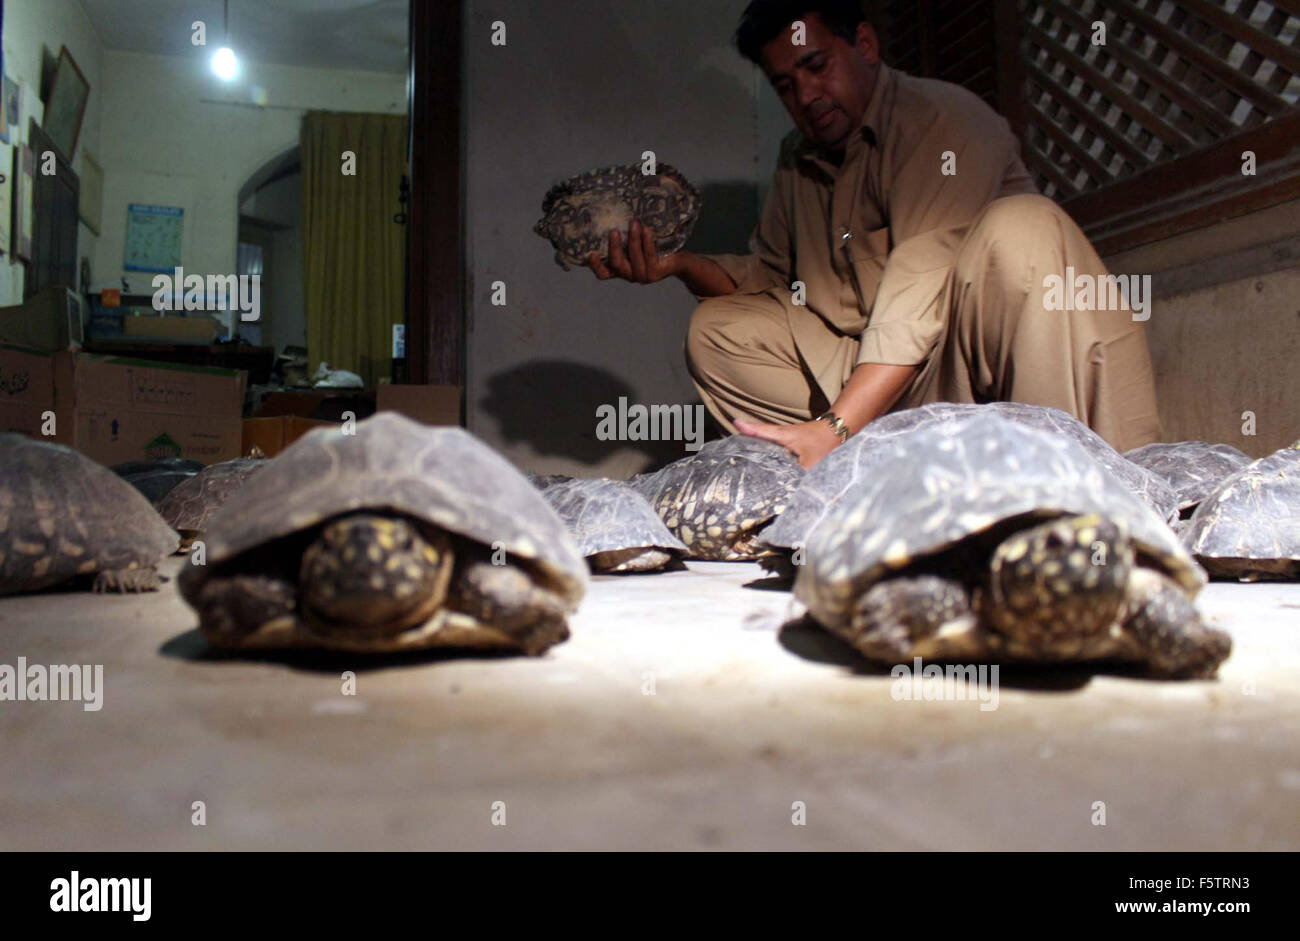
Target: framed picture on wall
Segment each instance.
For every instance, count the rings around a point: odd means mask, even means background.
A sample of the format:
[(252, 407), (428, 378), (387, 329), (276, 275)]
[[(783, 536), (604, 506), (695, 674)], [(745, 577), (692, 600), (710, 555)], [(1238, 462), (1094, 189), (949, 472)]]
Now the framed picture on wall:
[(3, 99), (4, 117), (0, 119), (6, 126), (6, 138), (9, 132), (7, 128), (13, 128), (15, 133), (20, 122), (21, 83), (16, 80), (10, 78), (6, 75), (3, 80)]
[(10, 231), (12, 212), (12, 166), (11, 147), (7, 145), (0, 145), (0, 256), (7, 256), (10, 251)]
[(89, 150), (83, 153), (80, 181), (79, 206), (79, 217), (97, 237), (101, 232), (101, 216), (103, 181), (103, 171)]
[(26, 145), (13, 146), (14, 159), (13, 166), (13, 192), (12, 253), (15, 258), (30, 263), (32, 259), (32, 241), (31, 232), (35, 166), (35, 155), (33, 149)]
[[(7, 120), (7, 111), (3, 107), (5, 99), (4, 92), (9, 80), (4, 74), (3, 48), (0, 46), (0, 110), (6, 111), (4, 115), (0, 115), (0, 142), (10, 144), (9, 124)], [(3, 9), (2, 2), (0, 2), (0, 35), (3, 31)]]
[(49, 98), (46, 104), (42, 127), (68, 162), (72, 162), (89, 95), (90, 86), (66, 47), (62, 46), (60, 52)]

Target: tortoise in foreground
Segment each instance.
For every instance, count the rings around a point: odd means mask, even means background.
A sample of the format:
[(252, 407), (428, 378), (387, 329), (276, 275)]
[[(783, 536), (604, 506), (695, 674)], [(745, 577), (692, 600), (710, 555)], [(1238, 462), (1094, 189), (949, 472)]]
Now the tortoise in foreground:
[(689, 558), (728, 561), (752, 560), (772, 553), (758, 541), (763, 528), (786, 509), (789, 499), (805, 473), (794, 454), (781, 445), (751, 436), (734, 435), (705, 444), (696, 454), (674, 462), (653, 473), (638, 475), (628, 482), (645, 497), (668, 528), (689, 548)]
[(1152, 443), (1124, 453), (1124, 457), (1166, 479), (1174, 489), (1180, 514), (1185, 518), (1228, 477), (1251, 462), (1251, 458), (1231, 445), (1198, 441), (1184, 441), (1173, 443)]
[(112, 470), (142, 493), (149, 502), (156, 505), (174, 488), (203, 470), (204, 466), (201, 462), (177, 457), (171, 457), (147, 461), (133, 461), (113, 465)]
[(250, 477), (266, 465), (267, 458), (245, 457), (213, 464), (176, 486), (158, 504), (158, 511), (173, 529), (177, 530), (183, 539), (177, 552), (188, 552), (195, 539), (201, 535), (212, 517), (244, 484)]
[(684, 245), (699, 215), (701, 198), (697, 190), (673, 167), (660, 163), (655, 174), (644, 174), (640, 164), (607, 167), (589, 171), (555, 185), (546, 193), (542, 208), (543, 215), (534, 226), (534, 232), (552, 243), (556, 250), (554, 259), (567, 272), (571, 265), (588, 266), (588, 255), (595, 253), (607, 262), (610, 231), (618, 230), (626, 241), (630, 223), (635, 219), (651, 232), (659, 255), (671, 255)]
[(205, 565), (196, 565), (193, 556), (179, 578), (182, 595), (198, 612), (202, 631), (213, 646), (231, 648), (311, 647), (362, 652), (387, 652), (439, 647), (496, 648), (538, 654), (568, 637), (567, 615), (577, 607), (587, 584), (587, 567), (563, 525), (538, 492), (503, 458), (463, 429), (429, 427), (395, 413), (382, 412), (357, 424), (353, 435), (340, 428), (320, 428), (307, 433), (249, 480), (208, 523)]
[(671, 533), (643, 496), (624, 481), (601, 478), (562, 478), (556, 479), (532, 478), (535, 485), (539, 487), (547, 501), (568, 527), (593, 572), (608, 573), (650, 572), (673, 568), (684, 568), (680, 560), (688, 553), (687, 546)]
[(1211, 575), (1244, 580), (1300, 578), (1300, 441), (1249, 464), (1226, 479), (1200, 503), (1183, 535), (1185, 544)]
[(995, 416), (1076, 442), (1118, 482), (1167, 520), (1177, 515), (1177, 498), (1171, 485), (1158, 475), (1126, 460), (1099, 436), (1076, 418), (1053, 407), (1001, 402), (976, 405), (970, 404), (937, 403), (891, 413), (870, 423), (823, 459), (803, 478), (787, 509), (763, 535), (761, 540), (775, 552), (761, 562), (769, 570), (790, 578), (801, 559), (795, 555), (822, 521), (836, 518), (838, 501), (858, 480), (877, 474), (877, 465), (885, 453), (884, 444), (918, 429), (942, 423), (950, 427), (985, 416)]
[(0, 595), (39, 590), (84, 578), (95, 591), (151, 591), (159, 588), (158, 561), (175, 550), (179, 539), (139, 491), (109, 469), (64, 446), (7, 433), (0, 435)]
[(1028, 428), (992, 414), (966, 421), (922, 427), (882, 445), (884, 453), (870, 475), (857, 481), (841, 500), (839, 516), (819, 527), (809, 539), (807, 562), (796, 576), (795, 593), (816, 620), (872, 660), (893, 664), (915, 658), (1004, 662), (1120, 660), (1144, 663), (1151, 674), (1168, 677), (1212, 676), (1231, 649), (1230, 637), (1205, 625), (1191, 602), (1206, 578), (1161, 518), (1114, 480), (1075, 440)]

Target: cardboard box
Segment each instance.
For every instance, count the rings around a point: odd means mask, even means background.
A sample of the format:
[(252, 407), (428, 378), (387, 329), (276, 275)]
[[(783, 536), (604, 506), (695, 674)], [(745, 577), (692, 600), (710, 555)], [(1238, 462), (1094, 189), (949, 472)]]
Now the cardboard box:
[(16, 432), (62, 444), (73, 444), (73, 354), (65, 352), (55, 354), (13, 345), (0, 345), (0, 432)]
[(380, 384), (377, 390), (377, 411), (391, 410), (401, 413), (417, 421), (432, 425), (460, 425), (461, 390), (458, 386), (440, 385), (422, 385)]
[(122, 318), (122, 335), (126, 337), (165, 340), (176, 342), (202, 344), (212, 343), (216, 335), (219, 325), (211, 316), (190, 317), (175, 315), (163, 315), (161, 316), (126, 316)]
[(186, 366), (125, 358), (63, 352), (53, 353), (0, 344), (0, 431), (14, 431), (72, 446), (98, 462), (111, 466), (124, 461), (176, 456), (212, 463), (240, 456), (242, 440), (241, 414), (247, 375), (242, 371)]
[(263, 417), (244, 419), (242, 423), (242, 451), (245, 455), (255, 445), (261, 449), (267, 457), (274, 457), (313, 428), (325, 426), (334, 426), (339, 423), (305, 418), (298, 416), (284, 415), (275, 417)]
[(242, 454), (242, 407), (246, 382), (246, 372), (206, 367), (191, 367), (127, 358), (79, 354), (75, 366), (75, 422), (73, 446), (94, 459), (109, 466), (123, 461), (175, 456), (210, 463), (231, 459)]

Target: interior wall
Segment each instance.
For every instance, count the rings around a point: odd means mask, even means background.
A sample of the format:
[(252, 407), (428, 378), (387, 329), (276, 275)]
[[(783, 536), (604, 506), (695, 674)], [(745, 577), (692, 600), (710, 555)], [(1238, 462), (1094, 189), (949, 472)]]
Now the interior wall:
[(758, 206), (763, 206), (770, 188), (781, 146), (782, 139), (794, 130), (793, 121), (761, 70), (754, 68), (752, 74), (755, 88), (757, 137)]
[[(703, 193), (702, 215), (687, 248), (699, 251), (743, 251), (758, 214), (758, 166), (755, 71), (729, 45), (744, 1), (708, 3), (666, 0), (652, 4), (602, 4), (595, 19), (590, 4), (581, 1), (467, 0), (466, 57), (468, 371), (467, 410), (470, 429), (527, 469), (621, 477), (686, 453), (682, 442), (597, 441), (595, 408), (602, 403), (691, 404), (699, 402), (682, 356), (685, 331), (695, 300), (677, 278), (649, 286), (598, 280), (584, 267), (565, 272), (554, 262), (552, 247), (532, 232), (546, 191), (557, 181), (595, 167), (639, 162), (645, 149), (682, 171)], [(491, 44), (493, 21), (506, 24), (506, 46)], [(492, 284), (505, 283), (507, 305), (492, 306)], [(776, 149), (762, 158), (770, 176)]]
[[(222, 82), (209, 71), (209, 50), (198, 48), (192, 57), (163, 56), (109, 50), (104, 57), (104, 107), (120, 130), (104, 138), (104, 228), (93, 263), (95, 286), (114, 286), (124, 277), (133, 292), (152, 293), (150, 273), (123, 271), (127, 204), (148, 203), (182, 207), (185, 211), (182, 247), (182, 267), (199, 274), (234, 273), (236, 261), (238, 192), (249, 177), (271, 159), (298, 143), (301, 116), (309, 108), (404, 114), (406, 110), (406, 74), (307, 68), (245, 62), (235, 82)], [(268, 108), (206, 103), (203, 98), (251, 103), (254, 86), (264, 89)]]
[[(14, 80), (22, 84), (20, 123), (11, 133), (10, 145), (0, 144), (0, 167), (7, 176), (12, 175), (13, 145), (16, 141), (27, 142), (29, 117), (34, 117), (39, 125), (42, 121), (44, 106), (39, 99), (43, 53), (55, 59), (65, 44), (91, 87), (72, 166), (77, 175), (83, 174), (85, 154), (90, 151), (103, 166), (100, 129), (104, 98), (103, 64), (105, 53), (102, 42), (78, 0), (8, 0), (4, 4), (3, 41), (4, 70)], [(25, 273), (23, 265), (14, 261), (9, 244), (5, 244), (0, 259), (0, 306), (22, 303)], [(82, 222), (78, 223), (78, 257), (93, 257), (97, 249), (97, 236)]]
[[(1104, 258), (1112, 273), (1151, 274), (1154, 301), (1147, 329), (1155, 373), (1164, 441), (1200, 439), (1228, 443), (1257, 458), (1300, 439), (1300, 201), (1293, 201)], [(1245, 433), (1250, 427), (1244, 413), (1254, 415), (1254, 435)]]

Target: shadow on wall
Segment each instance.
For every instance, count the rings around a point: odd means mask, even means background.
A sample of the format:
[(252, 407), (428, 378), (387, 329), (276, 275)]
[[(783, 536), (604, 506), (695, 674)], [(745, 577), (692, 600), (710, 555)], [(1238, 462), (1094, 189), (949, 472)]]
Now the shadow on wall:
[(683, 249), (699, 253), (744, 253), (748, 251), (748, 240), (758, 220), (759, 214), (756, 188), (752, 182), (735, 181), (698, 185), (701, 195), (701, 214)]
[[(597, 439), (597, 408), (606, 404), (618, 410), (620, 397), (629, 404), (681, 404), (693, 409), (698, 403), (663, 403), (654, 397), (639, 399), (631, 387), (612, 373), (583, 364), (554, 360), (529, 362), (492, 376), (487, 382), (488, 394), (480, 400), (479, 407), (496, 420), (503, 440), (512, 444), (525, 443), (540, 455), (568, 458), (587, 465), (597, 465), (618, 450), (633, 450), (646, 455), (648, 468), (656, 468), (686, 455), (682, 441), (604, 441)], [(710, 416), (706, 417), (705, 438), (720, 435)]]

